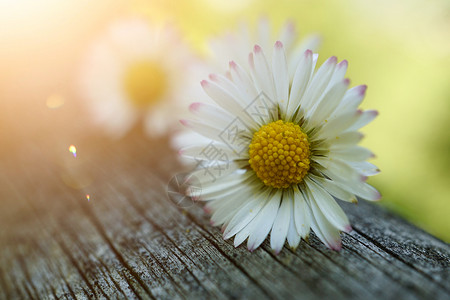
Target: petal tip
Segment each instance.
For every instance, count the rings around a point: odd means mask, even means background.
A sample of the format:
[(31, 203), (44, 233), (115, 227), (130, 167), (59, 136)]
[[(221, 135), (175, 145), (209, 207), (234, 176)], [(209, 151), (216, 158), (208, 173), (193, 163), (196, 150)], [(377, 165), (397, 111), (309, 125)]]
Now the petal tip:
[(345, 228), (344, 232), (349, 233), (353, 230), (352, 226), (349, 224), (345, 226)]
[(179, 120), (179, 122), (184, 126), (189, 127), (189, 121), (184, 119)]
[(327, 61), (327, 63), (334, 64), (338, 63), (337, 62), (337, 57), (335, 56), (330, 57)]
[(216, 74), (209, 74), (208, 77), (213, 81), (217, 81), (217, 77), (218, 78)]
[(306, 57), (311, 56), (312, 56), (313, 53), (312, 50), (309, 49), (305, 51), (304, 54)]
[(340, 68), (347, 68), (348, 66), (348, 61), (344, 59), (344, 60), (341, 61), (337, 66)]
[(276, 40), (275, 47), (279, 49), (283, 48), (283, 43), (282, 42), (278, 40), (277, 42)]
[(192, 112), (197, 112), (202, 105), (203, 104), (199, 102), (195, 102), (191, 104), (190, 103), (189, 110)]
[(260, 53), (262, 50), (260, 46), (256, 44), (254, 47), (254, 52), (256, 53)]

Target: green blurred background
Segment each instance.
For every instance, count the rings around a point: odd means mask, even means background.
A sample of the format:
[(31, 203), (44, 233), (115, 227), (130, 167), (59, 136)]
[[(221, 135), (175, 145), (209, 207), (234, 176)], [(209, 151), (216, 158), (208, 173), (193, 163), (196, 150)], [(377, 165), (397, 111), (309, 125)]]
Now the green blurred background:
[[(5, 158), (10, 151), (26, 146), (28, 141), (38, 141), (48, 135), (59, 134), (64, 140), (64, 132), (83, 129), (83, 124), (67, 121), (66, 116), (81, 111), (77, 104), (75, 84), (81, 60), (87, 46), (114, 19), (136, 15), (142, 15), (157, 23), (169, 22), (179, 26), (188, 43), (202, 55), (206, 53), (206, 40), (230, 28), (236, 28), (240, 20), (254, 24), (262, 16), (267, 16), (278, 30), (287, 19), (294, 21), (302, 34), (319, 33), (323, 38), (319, 62), (333, 55), (349, 61), (348, 75), (352, 85), (367, 84), (369, 88), (362, 108), (379, 110), (380, 114), (377, 120), (362, 130), (366, 135), (363, 143), (378, 155), (373, 161), (383, 171), (369, 181), (383, 193), (382, 204), (397, 212), (424, 229), (446, 241), (450, 242), (450, 133), (450, 0), (404, 0), (390, 1), (346, 0), (293, 1), (281, 0), (258, 1), (254, 0), (130, 1), (111, 0), (85, 1), (67, 1), (45, 0), (38, 1), (10, 0), (0, 3), (0, 121), (1, 153)], [(55, 110), (45, 105), (52, 96), (65, 99), (64, 106)]]

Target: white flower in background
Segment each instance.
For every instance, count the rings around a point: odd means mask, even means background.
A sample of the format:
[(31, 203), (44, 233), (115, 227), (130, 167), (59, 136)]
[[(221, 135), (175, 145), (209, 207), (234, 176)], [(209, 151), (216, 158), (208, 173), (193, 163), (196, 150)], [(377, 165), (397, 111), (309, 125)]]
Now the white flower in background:
[(337, 62), (336, 57), (331, 57), (316, 71), (317, 56), (308, 50), (303, 53), (293, 75), (289, 75), (287, 54), (283, 45), (279, 40), (273, 48), (271, 60), (267, 58), (261, 47), (256, 45), (245, 66), (231, 61), (228, 76), (214, 75), (201, 83), (205, 91), (217, 105), (194, 103), (189, 107), (196, 117), (192, 120), (182, 120), (183, 124), (209, 139), (206, 143), (184, 148), (180, 153), (199, 162), (192, 174), (200, 182), (202, 189), (200, 199), (206, 201), (206, 210), (212, 212), (211, 222), (215, 225), (222, 225), (224, 240), (235, 236), (233, 245), (238, 246), (248, 238), (247, 246), (250, 251), (256, 249), (270, 233), (270, 244), (277, 254), (282, 248), (286, 239), (291, 247), (296, 248), (301, 238), (306, 239), (311, 229), (330, 248), (338, 251), (341, 247), (340, 231), (350, 232), (349, 220), (334, 198), (350, 202), (356, 202), (356, 196), (368, 200), (377, 200), (381, 197), (378, 191), (365, 182), (367, 177), (380, 172), (375, 165), (365, 161), (373, 155), (369, 150), (357, 145), (363, 135), (357, 131), (374, 119), (378, 112), (357, 110), (366, 92), (366, 85), (349, 88), (349, 80), (344, 78), (347, 68), (347, 61)]
[(178, 125), (177, 121), (184, 111), (187, 103), (193, 101), (197, 84), (199, 79), (195, 75), (197, 63), (174, 29), (169, 27), (159, 28), (153, 28), (145, 20), (137, 19), (130, 19), (116, 22), (109, 27), (106, 33), (97, 40), (92, 46), (83, 67), (83, 71), (81, 75), (81, 92), (96, 124), (102, 126), (112, 137), (121, 137), (138, 121), (142, 120), (146, 131), (150, 135), (156, 135), (166, 132), (173, 125)]
[[(278, 40), (283, 43), (288, 59), (288, 66), (289, 74), (292, 76), (299, 61), (303, 53), (308, 49), (316, 52), (320, 43), (320, 37), (316, 34), (311, 34), (302, 39), (299, 38), (299, 34), (293, 21), (286, 22), (278, 34), (274, 34), (274, 32), (268, 18), (260, 18), (254, 31), (247, 23), (241, 23), (238, 33), (231, 31), (212, 39), (209, 44), (214, 60), (221, 70), (227, 66), (230, 59), (241, 65), (247, 64), (248, 60), (248, 51), (256, 44), (260, 45), (266, 51), (271, 51), (273, 43)], [(272, 52), (267, 52), (267, 58), (270, 64), (271, 56)]]

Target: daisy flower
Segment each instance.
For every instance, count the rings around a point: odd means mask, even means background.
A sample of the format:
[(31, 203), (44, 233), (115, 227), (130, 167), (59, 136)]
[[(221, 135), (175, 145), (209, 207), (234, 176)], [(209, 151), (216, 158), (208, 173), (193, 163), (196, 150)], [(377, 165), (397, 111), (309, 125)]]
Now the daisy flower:
[[(372, 110), (362, 111), (358, 109), (366, 91), (365, 85), (349, 88), (349, 80), (344, 78), (347, 68), (347, 61), (337, 62), (337, 57), (331, 57), (316, 70), (317, 55), (308, 50), (304, 52), (292, 77), (289, 73), (286, 52), (282, 42), (276, 41), (270, 63), (261, 47), (256, 44), (245, 67), (233, 61), (229, 64), (229, 76), (211, 75), (209, 80), (203, 80), (200, 85), (217, 105), (194, 103), (189, 108), (195, 115), (194, 119), (180, 121), (186, 126), (209, 139), (208, 143), (187, 147), (180, 150), (180, 154), (194, 159), (199, 163), (191, 175), (200, 183), (202, 190), (199, 199), (207, 202), (205, 209), (212, 213), (211, 221), (213, 225), (222, 225), (224, 239), (234, 238), (234, 246), (238, 246), (247, 239), (248, 250), (252, 251), (258, 247), (270, 233), (270, 245), (277, 254), (286, 242), (295, 249), (302, 238), (307, 239), (311, 229), (330, 248), (338, 251), (341, 247), (340, 231), (349, 232), (351, 228), (348, 218), (335, 200), (356, 202), (357, 197), (368, 200), (377, 200), (381, 197), (378, 191), (366, 183), (367, 177), (380, 172), (375, 165), (365, 161), (373, 155), (369, 150), (357, 145), (363, 135), (357, 131), (375, 118), (377, 112)], [(188, 188), (187, 195), (193, 194)]]
[[(142, 120), (146, 132), (150, 135), (156, 135), (164, 133), (174, 124), (178, 124), (177, 120), (187, 105), (194, 98), (186, 99), (186, 95), (195, 95), (193, 79), (197, 82), (201, 77), (195, 77), (197, 62), (181, 39), (176, 30), (170, 27), (151, 27), (149, 23), (141, 19), (129, 19), (118, 21), (110, 26), (103, 36), (94, 42), (86, 58), (81, 75), (81, 93), (92, 116), (95, 123), (105, 129), (107, 133), (114, 137), (121, 137), (137, 122)], [(180, 100), (186, 100), (186, 105), (175, 103)]]

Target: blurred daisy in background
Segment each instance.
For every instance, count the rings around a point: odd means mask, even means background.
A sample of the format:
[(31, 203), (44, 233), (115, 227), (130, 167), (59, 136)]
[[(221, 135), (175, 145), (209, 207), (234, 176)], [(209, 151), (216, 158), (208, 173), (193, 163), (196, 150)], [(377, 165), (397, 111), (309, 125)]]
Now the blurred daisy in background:
[(336, 57), (331, 57), (315, 72), (317, 57), (309, 49), (303, 53), (293, 75), (289, 75), (288, 56), (282, 43), (277, 40), (269, 57), (258, 44), (250, 55), (248, 64), (230, 63), (229, 76), (214, 75), (201, 83), (205, 91), (217, 105), (194, 103), (190, 107), (196, 118), (192, 120), (182, 120), (183, 124), (210, 140), (206, 143), (184, 148), (179, 153), (198, 162), (197, 169), (191, 173), (202, 185), (201, 200), (208, 201), (205, 208), (212, 213), (211, 221), (215, 225), (222, 225), (224, 239), (233, 238), (236, 247), (248, 238), (247, 246), (250, 252), (260, 246), (270, 232), (270, 244), (276, 253), (280, 252), (286, 239), (291, 247), (296, 248), (302, 238), (307, 240), (311, 227), (315, 234), (330, 248), (338, 251), (341, 247), (340, 232), (352, 230), (348, 219), (334, 198), (350, 202), (356, 202), (356, 196), (371, 201), (380, 199), (380, 193), (366, 182), (368, 177), (380, 171), (366, 160), (374, 155), (369, 150), (357, 145), (363, 136), (357, 131), (377, 116), (377, 111), (362, 111), (357, 109), (365, 96), (366, 86), (362, 85), (349, 88), (349, 80), (344, 78), (347, 70), (347, 61), (337, 62)]
[(127, 133), (138, 121), (142, 121), (146, 133), (151, 136), (163, 134), (178, 125), (178, 118), (185, 112), (186, 103), (193, 101), (198, 80), (194, 74), (199, 70), (199, 63), (184, 43), (176, 30), (170, 26), (162, 27), (153, 27), (146, 21), (142, 19), (129, 19), (118, 21), (110, 26), (103, 36), (93, 43), (82, 68), (81, 81), (81, 93), (92, 116), (94, 123), (102, 127), (110, 136), (118, 138)]

